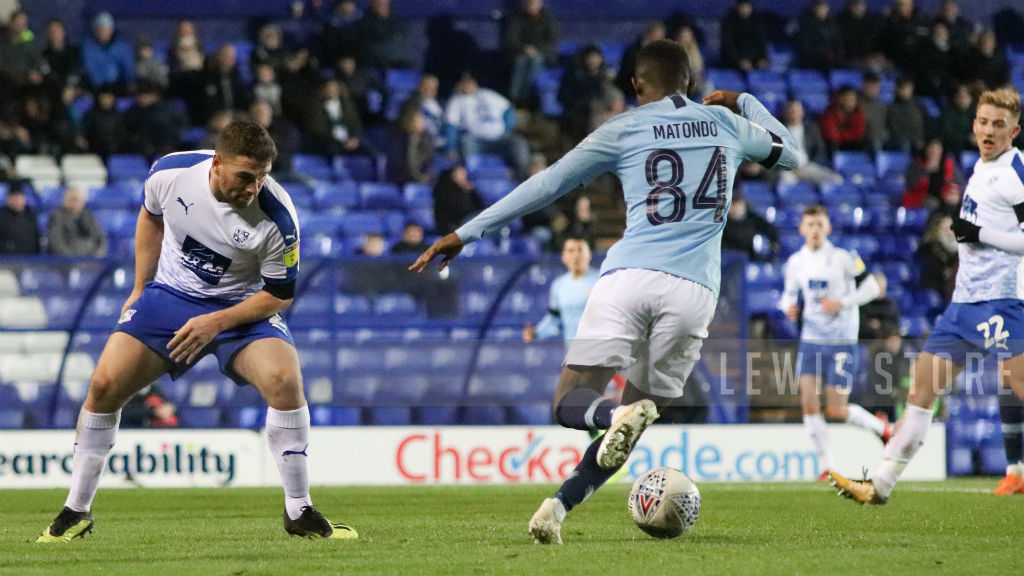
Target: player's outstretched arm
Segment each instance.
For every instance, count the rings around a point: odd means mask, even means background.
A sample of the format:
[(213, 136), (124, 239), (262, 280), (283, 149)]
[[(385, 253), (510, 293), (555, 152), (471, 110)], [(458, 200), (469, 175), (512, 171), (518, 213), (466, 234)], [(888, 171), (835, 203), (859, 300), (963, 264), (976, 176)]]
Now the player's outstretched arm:
[(959, 242), (978, 242), (1018, 255), (1024, 255), (1024, 234), (1017, 232), (1002, 232), (980, 227), (958, 218), (954, 222), (952, 227)]
[(443, 259), (439, 264), (438, 269), (442, 270), (447, 267), (448, 263), (452, 260), (460, 253), (465, 245), (456, 233), (449, 233), (437, 241), (419, 256), (419, 257), (408, 269), (417, 273), (422, 272), (430, 263), (433, 259), (439, 255), (443, 255)]
[(746, 93), (742, 94), (725, 90), (716, 90), (703, 99), (704, 105), (720, 105), (747, 119), (756, 126), (746, 125), (740, 134), (740, 140), (745, 146), (748, 159), (759, 162), (769, 168), (796, 169), (799, 165), (798, 151), (799, 145), (787, 128), (778, 120), (753, 96)]
[(160, 256), (164, 230), (162, 217), (152, 214), (143, 207), (138, 216), (134, 242), (135, 246), (135, 277), (133, 290), (121, 309), (123, 314), (141, 295), (145, 285), (155, 277)]
[(266, 319), (288, 308), (293, 300), (279, 298), (264, 290), (260, 290), (234, 306), (215, 312), (194, 317), (178, 330), (167, 346), (171, 360), (186, 362), (190, 364), (196, 361), (201, 350), (221, 332)]

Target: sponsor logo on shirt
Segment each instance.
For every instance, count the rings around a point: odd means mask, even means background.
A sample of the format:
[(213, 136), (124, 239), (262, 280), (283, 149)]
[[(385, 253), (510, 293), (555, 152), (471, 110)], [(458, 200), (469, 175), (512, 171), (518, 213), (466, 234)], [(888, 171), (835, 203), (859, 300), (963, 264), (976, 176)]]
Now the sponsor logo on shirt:
[(212, 250), (190, 236), (186, 236), (182, 246), (182, 254), (180, 258), (180, 263), (202, 280), (208, 284), (217, 285), (232, 262), (231, 259)]

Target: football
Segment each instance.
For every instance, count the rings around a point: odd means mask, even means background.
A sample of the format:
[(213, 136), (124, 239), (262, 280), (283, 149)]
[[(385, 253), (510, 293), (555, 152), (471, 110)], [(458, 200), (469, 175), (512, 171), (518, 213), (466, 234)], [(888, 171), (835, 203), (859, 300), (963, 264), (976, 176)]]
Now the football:
[(678, 537), (698, 521), (701, 505), (701, 498), (698, 488), (690, 478), (680, 471), (670, 467), (660, 467), (651, 470), (639, 477), (633, 485), (629, 495), (628, 506), (631, 517), (639, 528), (649, 535), (658, 538), (666, 539)]

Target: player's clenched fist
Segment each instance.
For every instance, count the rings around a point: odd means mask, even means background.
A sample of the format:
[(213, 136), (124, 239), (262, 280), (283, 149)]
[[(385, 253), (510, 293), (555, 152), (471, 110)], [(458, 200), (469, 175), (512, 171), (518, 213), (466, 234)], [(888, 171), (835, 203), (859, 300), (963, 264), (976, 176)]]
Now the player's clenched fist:
[(738, 114), (740, 113), (738, 103), (739, 93), (731, 91), (718, 89), (712, 92), (705, 97), (702, 103), (705, 105), (720, 105), (725, 107)]

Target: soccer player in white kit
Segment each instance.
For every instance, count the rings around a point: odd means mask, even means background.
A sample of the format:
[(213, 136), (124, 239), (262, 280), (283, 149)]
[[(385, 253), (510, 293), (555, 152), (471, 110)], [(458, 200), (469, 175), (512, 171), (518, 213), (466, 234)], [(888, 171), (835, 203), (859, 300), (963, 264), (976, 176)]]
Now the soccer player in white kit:
[(268, 175), (278, 150), (268, 133), (257, 124), (242, 120), (228, 125), (217, 138), (216, 149), (171, 154), (154, 162), (145, 184), (145, 200), (137, 221), (135, 284), (93, 373), (77, 426), (70, 492), (63, 510), (36, 542), (68, 542), (91, 531), (94, 522), (91, 507), (102, 470), (114, 444), (121, 408), (136, 392), (167, 372), (176, 379), (208, 353), (217, 356), (222, 372), (241, 385), (254, 385), (268, 403), (266, 426), (269, 446), (280, 472), (285, 492), (284, 526), (288, 533), (309, 538), (357, 538), (354, 529), (329, 521), (311, 505), (307, 467), (310, 418), (303, 391), (299, 361), (289, 329), (279, 315), (292, 301), (299, 261), (299, 230), (295, 210), (287, 193)]
[[(607, 432), (588, 447), (580, 462), (554, 496), (545, 500), (529, 522), (529, 531), (537, 544), (561, 543), (560, 527), (567, 511), (584, 501), (625, 463), (641, 434), (658, 416), (658, 408), (681, 396), (715, 310), (720, 280), (721, 236), (731, 198), (732, 182), (740, 162), (747, 160), (791, 169), (797, 166), (797, 146), (790, 134), (752, 95), (716, 90), (701, 105), (684, 97), (690, 74), (686, 51), (674, 41), (651, 41), (638, 53), (634, 83), (640, 107), (610, 119), (552, 166), (535, 175), (452, 234), (445, 235), (421, 255), (409, 269), (420, 272), (439, 254), (443, 269), (465, 246), (514, 218), (533, 212), (603, 173), (614, 172), (622, 182), (627, 209), (627, 227), (622, 239), (610, 249), (582, 316), (575, 339), (567, 354), (553, 404), (554, 418), (563, 426), (580, 430), (603, 429)], [(628, 377), (622, 404), (601, 396), (609, 379), (620, 370)]]
[(884, 450), (882, 463), (874, 470), (872, 480), (855, 481), (833, 472), (829, 475), (840, 494), (864, 504), (885, 504), (902, 473), (923, 443), (932, 420), (932, 407), (937, 396), (948, 388), (958, 374), (968, 365), (980, 365), (980, 356), (996, 353), (1003, 386), (1009, 388), (1020, 398), (1024, 398), (1024, 303), (1020, 271), (1024, 254), (1024, 235), (1020, 232), (1024, 218), (1024, 160), (1020, 151), (1012, 147), (1012, 141), (1020, 132), (1020, 95), (1010, 88), (984, 92), (979, 98), (973, 129), (980, 155), (965, 191), (960, 211), (952, 226), (959, 242), (959, 267), (952, 301), (938, 321), (915, 364), (913, 381), (907, 399), (907, 406), (897, 431)]
[[(814, 446), (822, 473), (817, 480), (824, 481), (833, 467), (826, 420), (844, 422), (872, 431), (885, 442), (889, 436), (889, 423), (873, 416), (862, 407), (848, 402), (858, 365), (859, 306), (880, 297), (881, 288), (874, 276), (868, 273), (860, 256), (833, 245), (827, 238), (832, 229), (826, 206), (812, 204), (803, 211), (799, 230), (806, 244), (789, 258), (785, 266), (785, 286), (779, 306), (791, 321), (796, 321), (798, 312), (798, 297), (802, 295), (804, 304), (802, 318), (803, 322), (797, 358), (797, 374), (803, 414), (803, 424)], [(821, 412), (820, 388), (823, 382), (827, 385), (825, 392), (826, 407), (824, 417)]]

